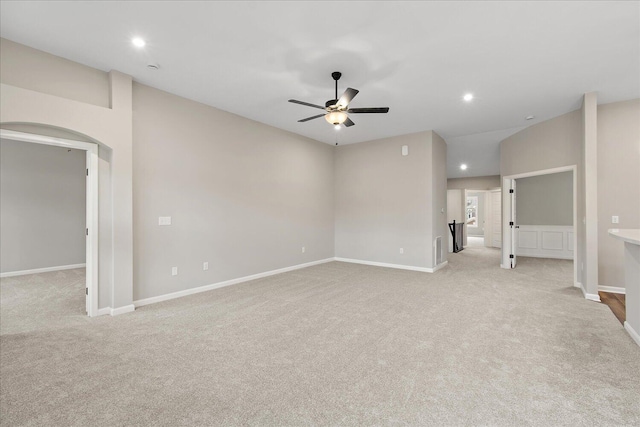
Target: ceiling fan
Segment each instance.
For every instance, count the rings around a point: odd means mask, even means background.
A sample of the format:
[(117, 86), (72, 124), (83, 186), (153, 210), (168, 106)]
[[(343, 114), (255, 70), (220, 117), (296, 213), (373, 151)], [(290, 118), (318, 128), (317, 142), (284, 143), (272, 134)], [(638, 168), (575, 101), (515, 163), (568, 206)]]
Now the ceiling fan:
[(347, 88), (341, 97), (338, 99), (338, 81), (341, 77), (341, 72), (335, 71), (331, 74), (335, 82), (335, 98), (326, 102), (324, 107), (317, 105), (293, 99), (288, 100), (290, 102), (324, 110), (324, 113), (299, 120), (297, 122), (306, 122), (324, 116), (327, 122), (338, 127), (342, 124), (347, 128), (356, 124), (349, 118), (348, 114), (375, 113), (388, 113), (389, 107), (363, 108), (349, 108), (349, 104), (360, 91), (352, 88)]

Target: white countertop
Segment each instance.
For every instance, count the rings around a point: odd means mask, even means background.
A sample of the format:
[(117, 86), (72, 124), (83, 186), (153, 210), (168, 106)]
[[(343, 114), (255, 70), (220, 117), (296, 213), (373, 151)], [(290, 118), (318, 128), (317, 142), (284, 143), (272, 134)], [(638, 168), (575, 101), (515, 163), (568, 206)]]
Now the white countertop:
[(608, 232), (612, 237), (619, 239), (631, 244), (640, 245), (640, 229), (609, 229)]

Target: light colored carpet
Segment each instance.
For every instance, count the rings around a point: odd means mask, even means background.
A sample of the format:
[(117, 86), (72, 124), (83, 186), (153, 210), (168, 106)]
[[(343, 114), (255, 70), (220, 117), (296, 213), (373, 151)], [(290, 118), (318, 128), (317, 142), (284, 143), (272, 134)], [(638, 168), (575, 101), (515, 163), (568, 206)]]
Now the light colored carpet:
[(467, 247), (484, 247), (484, 238), (482, 237), (468, 236), (467, 239)]
[[(81, 315), (83, 301), (68, 315), (33, 309), (43, 303), (24, 301), (22, 309), (8, 307), (21, 302), (18, 293), (33, 298), (38, 292), (28, 290), (50, 280), (47, 275), (25, 281), (2, 280), (1, 391), (1, 423), (8, 426), (233, 425), (493, 425), (516, 426), (640, 425), (640, 348), (629, 338), (607, 306), (582, 299), (580, 291), (571, 286), (572, 265), (565, 261), (521, 258), (518, 268), (510, 272), (499, 268), (499, 251), (482, 248), (469, 248), (450, 257), (450, 266), (431, 274), (334, 262), (145, 307), (123, 316), (88, 319)], [(56, 293), (45, 289), (41, 297), (56, 305)], [(29, 320), (23, 311), (49, 320)]]

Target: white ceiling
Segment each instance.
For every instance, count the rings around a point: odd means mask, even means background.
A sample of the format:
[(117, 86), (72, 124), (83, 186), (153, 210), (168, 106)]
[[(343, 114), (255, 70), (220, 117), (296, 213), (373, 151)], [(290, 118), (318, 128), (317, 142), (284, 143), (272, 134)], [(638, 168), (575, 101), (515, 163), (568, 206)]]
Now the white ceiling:
[[(433, 129), (447, 140), (449, 150), (448, 177), (499, 174), (497, 147), (501, 138), (526, 126), (579, 108), (583, 92), (597, 91), (599, 104), (640, 97), (640, 2), (188, 2), (0, 2), (1, 36), (105, 71), (115, 69), (133, 76), (136, 81), (323, 142), (347, 144)], [(388, 115), (352, 115), (355, 126), (337, 131), (322, 119), (299, 124), (296, 120), (316, 114), (319, 110), (286, 102), (290, 97), (320, 105), (333, 97), (332, 70), (344, 73), (338, 91), (351, 87), (361, 90), (351, 107), (391, 107)], [(134, 35), (146, 39), (147, 47), (138, 50), (129, 42)], [(460, 98), (469, 91), (476, 96), (470, 104)], [(151, 71), (145, 66), (151, 62), (159, 64), (160, 71)], [(457, 166), (464, 161), (470, 169), (463, 173)], [(524, 121), (526, 115), (535, 115), (535, 120)]]

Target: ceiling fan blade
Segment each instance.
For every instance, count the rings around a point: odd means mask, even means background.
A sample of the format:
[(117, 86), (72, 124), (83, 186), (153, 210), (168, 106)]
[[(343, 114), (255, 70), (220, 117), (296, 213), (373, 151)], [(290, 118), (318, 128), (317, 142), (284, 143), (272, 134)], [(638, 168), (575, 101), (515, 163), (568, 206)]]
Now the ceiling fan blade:
[(359, 92), (358, 90), (351, 88), (347, 88), (343, 94), (338, 101), (338, 106), (346, 108), (351, 101)]
[(388, 107), (377, 107), (375, 108), (356, 108), (350, 109), (349, 108), (348, 113), (388, 113), (389, 109)]
[(304, 122), (308, 121), (325, 116), (325, 114), (320, 114), (318, 115), (309, 117), (304, 119), (298, 120), (298, 122)]
[(325, 110), (325, 107), (320, 106), (318, 105), (305, 102), (297, 100), (291, 99), (290, 98), (289, 102), (307, 106), (321, 109)]
[(350, 127), (356, 124), (349, 118), (347, 118), (343, 123), (345, 127)]

